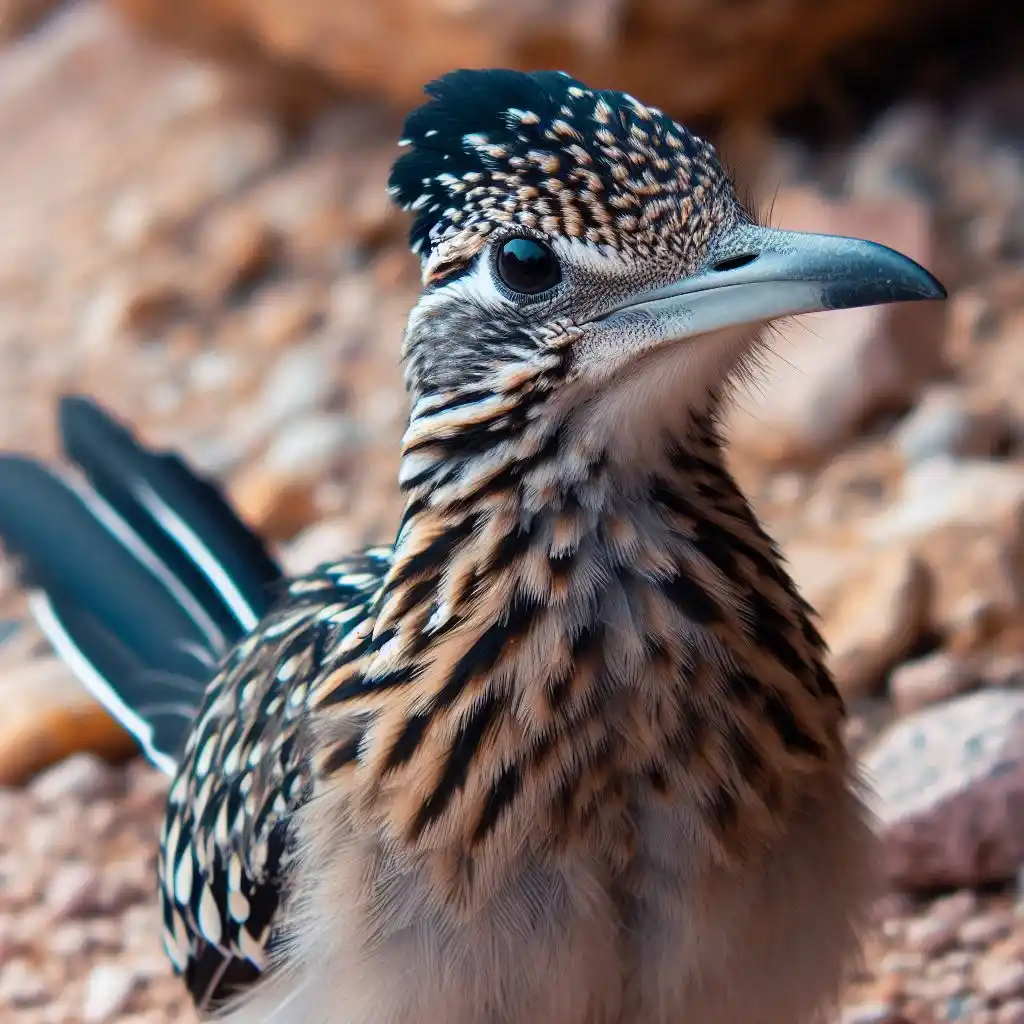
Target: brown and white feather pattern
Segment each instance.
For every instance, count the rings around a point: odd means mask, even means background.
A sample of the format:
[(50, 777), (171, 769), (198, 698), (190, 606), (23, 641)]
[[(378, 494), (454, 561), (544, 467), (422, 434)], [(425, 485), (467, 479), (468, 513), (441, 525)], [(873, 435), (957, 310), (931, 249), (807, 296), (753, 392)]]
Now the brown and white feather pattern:
[[(431, 1020), (525, 1022), (802, 1021), (837, 992), (842, 967), (856, 944), (857, 915), (868, 881), (869, 835), (849, 782), (839, 731), (843, 705), (823, 664), (823, 643), (770, 542), (725, 469), (713, 415), (696, 415), (629, 487), (616, 478), (607, 452), (586, 450), (574, 436), (520, 419), (520, 445), (506, 444), (499, 425), (512, 411), (496, 398), (490, 403), (427, 402), (407, 434), (408, 509), (375, 610), (340, 646), (353, 653), (317, 683), (308, 720), (317, 752), (309, 802), (295, 816), (297, 853), (279, 966), (229, 1020), (378, 1024)], [(495, 445), (458, 459), (453, 444), (490, 421)], [(741, 1006), (730, 1003), (730, 972), (747, 971)], [(781, 990), (801, 978), (804, 991)], [(778, 941), (792, 946), (781, 961)]]

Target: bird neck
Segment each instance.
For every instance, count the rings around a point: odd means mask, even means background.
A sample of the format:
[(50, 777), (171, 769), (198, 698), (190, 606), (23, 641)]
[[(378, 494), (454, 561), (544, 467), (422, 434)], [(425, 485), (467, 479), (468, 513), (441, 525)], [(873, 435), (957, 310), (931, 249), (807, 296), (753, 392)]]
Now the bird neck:
[(512, 857), (533, 834), (621, 865), (635, 850), (638, 800), (687, 802), (703, 847), (725, 863), (774, 833), (799, 797), (801, 778), (839, 763), (841, 703), (822, 662), (823, 644), (778, 555), (725, 466), (713, 414), (695, 415), (660, 447), (657, 457), (623, 477), (614, 458), (561, 431), (519, 422), (516, 437), (481, 433), (482, 409), (464, 409), (461, 447), (453, 410), (438, 433), (411, 429), (406, 447), (407, 507), (378, 605), (372, 640), (373, 663), (363, 668), (362, 709), (368, 713), (359, 771), (367, 811), (394, 842), (444, 863), (452, 900), (464, 899), (483, 869), (512, 871)]

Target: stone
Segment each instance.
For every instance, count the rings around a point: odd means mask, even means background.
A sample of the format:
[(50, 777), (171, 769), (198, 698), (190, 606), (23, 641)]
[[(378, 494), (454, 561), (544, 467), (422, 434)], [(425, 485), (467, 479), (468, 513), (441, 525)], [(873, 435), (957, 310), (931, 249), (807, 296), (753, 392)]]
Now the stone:
[(349, 417), (341, 414), (324, 412), (305, 416), (283, 426), (266, 450), (263, 461), (271, 473), (314, 479), (326, 473), (343, 456), (347, 454), (358, 435), (358, 429)]
[(44, 897), (48, 909), (56, 920), (66, 920), (82, 916), (96, 909), (99, 904), (97, 897), (100, 883), (96, 870), (88, 864), (72, 862), (61, 866), (49, 881)]
[(883, 974), (911, 974), (921, 972), (927, 959), (920, 951), (899, 950), (890, 952), (883, 956), (879, 965), (879, 971)]
[(978, 296), (977, 309), (964, 309), (965, 302), (951, 309), (951, 324), (947, 347), (951, 352), (960, 379), (966, 381), (979, 408), (1005, 409), (1014, 427), (1010, 454), (1021, 451), (1024, 420), (1024, 370), (1019, 361), (1019, 340), (1024, 329), (1024, 309), (1018, 297), (1024, 287), (1024, 269), (1017, 268), (1014, 274), (1001, 281), (995, 270), (985, 276), (983, 298)]
[(178, 284), (161, 276), (152, 276), (146, 280), (127, 277), (111, 279), (89, 299), (83, 310), (77, 334), (79, 345), (88, 350), (102, 349), (114, 344), (120, 335), (146, 336), (163, 328), (186, 303), (186, 296)]
[(989, 527), (1003, 517), (1014, 514), (1024, 503), (1024, 465), (975, 459), (967, 460), (938, 456), (911, 467), (904, 476), (899, 492), (891, 506), (865, 524), (864, 534), (874, 543), (909, 542), (926, 535), (937, 528), (952, 524)]
[(995, 1019), (997, 1024), (1024, 1024), (1024, 999), (1014, 998), (1004, 1003), (997, 1009)]
[(134, 742), (106, 711), (72, 678), (68, 669), (55, 658), (47, 657), (6, 670), (0, 677), (0, 701), (9, 711), (0, 721), (0, 785), (22, 783), (43, 769), (77, 753), (92, 752), (110, 760), (121, 760), (135, 750)]
[(978, 908), (978, 898), (972, 890), (964, 889), (949, 895), (937, 898), (932, 904), (928, 912), (928, 917), (949, 924), (954, 928), (958, 928), (975, 914)]
[(830, 664), (841, 692), (849, 699), (874, 695), (883, 688), (887, 672), (910, 652), (930, 626), (933, 583), (928, 566), (905, 550), (896, 548), (859, 550), (837, 544), (833, 547), (796, 546), (788, 551), (796, 580), (818, 613), (822, 632), (830, 649)]
[[(16, 620), (0, 620), (0, 647), (12, 640), (19, 631), (20, 625)], [(3, 584), (0, 584), (1, 589)]]
[(997, 451), (1010, 438), (1011, 430), (1005, 411), (1000, 408), (988, 409), (972, 409), (965, 393), (960, 389), (947, 386), (937, 386), (929, 389), (916, 407), (899, 425), (892, 440), (909, 464), (918, 463), (935, 456), (986, 457)]
[(104, 227), (109, 239), (119, 248), (126, 251), (139, 252), (148, 248), (170, 229), (171, 225), (167, 222), (149, 194), (140, 188), (116, 195), (106, 213)]
[(285, 353), (272, 367), (253, 406), (252, 418), (258, 420), (267, 434), (291, 418), (324, 405), (333, 392), (332, 375), (325, 356), (317, 346), (308, 343)]
[(863, 1003), (845, 1007), (839, 1019), (842, 1024), (894, 1024), (898, 1019), (897, 1009), (894, 1003), (888, 1002), (874, 1002), (870, 1003)]
[[(820, 314), (775, 326), (769, 340), (762, 373), (772, 386), (745, 390), (727, 419), (735, 459), (778, 465), (818, 465), (859, 430), (864, 423), (880, 413), (914, 404), (926, 383), (942, 371), (943, 308), (941, 303), (904, 303)], [(871, 201), (830, 201), (809, 189), (781, 189), (773, 208), (773, 222), (784, 228), (854, 235), (891, 245), (931, 268), (935, 263), (935, 246), (929, 210), (912, 198)]]
[(997, 636), (1017, 627), (1024, 602), (1024, 467), (1016, 463), (957, 459), (938, 455), (908, 469), (894, 500), (881, 512), (858, 523), (858, 533), (865, 545), (891, 545), (909, 550), (928, 565), (934, 577), (934, 629), (946, 637), (949, 651), (963, 653), (985, 649)]
[(974, 667), (964, 659), (946, 651), (939, 650), (923, 657), (899, 665), (892, 670), (889, 677), (888, 691), (897, 712), (903, 716), (928, 705), (947, 700), (976, 686), (979, 680), (978, 674)]
[(910, 948), (920, 951), (930, 957), (936, 956), (953, 947), (957, 937), (956, 923), (931, 915), (910, 922), (905, 932), (905, 938)]
[(982, 685), (987, 687), (1020, 688), (1024, 681), (1024, 657), (1019, 653), (1002, 654), (993, 653), (988, 657), (981, 659), (978, 666), (979, 675)]
[(231, 492), (236, 506), (246, 519), (264, 536), (273, 540), (289, 539), (315, 519), (318, 512), (317, 487), (347, 456), (358, 432), (350, 417), (332, 413), (312, 413), (283, 424), (259, 461), (246, 468), (232, 483)]
[(223, 297), (233, 292), (251, 287), (269, 272), (280, 250), (281, 241), (272, 227), (245, 208), (231, 210), (214, 219), (205, 227), (202, 243), (209, 268), (204, 274), (215, 295)]
[(274, 474), (261, 465), (248, 468), (233, 481), (230, 491), (232, 505), (245, 521), (266, 541), (288, 540), (317, 518), (316, 483), (308, 478)]
[(1024, 802), (1024, 693), (993, 690), (969, 694), (917, 712), (895, 722), (866, 749), (860, 763), (873, 792), (870, 805), (877, 816), (883, 846), (882, 866), (891, 884), (909, 889), (986, 885), (1014, 878), (1024, 858), (1024, 818), (1019, 811)]
[(37, 775), (31, 783), (31, 793), (40, 804), (47, 805), (68, 802), (84, 806), (114, 794), (118, 785), (118, 777), (108, 764), (91, 752), (80, 752), (70, 756)]
[(188, 382), (193, 392), (208, 392), (223, 393), (234, 385), (244, 376), (241, 369), (241, 361), (237, 353), (215, 349), (201, 352), (189, 361), (187, 369)]
[(136, 858), (107, 865), (108, 869), (104, 874), (96, 894), (97, 902), (110, 912), (120, 914), (132, 905), (152, 898), (153, 888), (153, 879), (149, 864)]
[(1002, 652), (1008, 655), (1021, 650), (1019, 637), (1015, 642), (1012, 635), (1020, 632), (1021, 610), (1024, 603), (1024, 515), (1019, 513), (985, 528), (953, 525), (930, 536), (919, 548), (921, 555), (931, 567), (936, 579), (935, 608), (935, 627), (945, 638), (948, 650), (957, 655), (984, 654), (1007, 637), (1009, 646)]
[(104, 837), (117, 828), (118, 823), (115, 805), (112, 801), (103, 801), (90, 804), (84, 810), (86, 826), (93, 835), (99, 838)]
[[(484, 0), (383, 0), (367, 11), (324, 0), (180, 0), (171, 7), (155, 0), (108, 0), (136, 24), (159, 39), (221, 61), (252, 79), (271, 79), (263, 93), (299, 110), (324, 102), (323, 84), (380, 95), (402, 107), (419, 101), (421, 85), (453, 67), (565, 67), (594, 84), (613, 85), (685, 117), (765, 113), (802, 96), (837, 53), (859, 41), (912, 32), (923, 12), (915, 3), (841, 0), (824, 6), (787, 0), (767, 6), (731, 8), (692, 0), (682, 3), (600, 0), (534, 0), (526, 4), (497, 6)], [(685, 66), (686, 75), (672, 73)]]
[(944, 349), (950, 365), (957, 368), (971, 366), (981, 353), (981, 348), (997, 319), (986, 289), (968, 286), (957, 290), (947, 300), (948, 309), (947, 328)]
[(989, 998), (1002, 1001), (1021, 996), (1024, 992), (1024, 961), (1004, 959), (995, 952), (984, 957), (979, 963), (976, 972), (976, 981), (980, 992)]
[(17, 1010), (38, 1006), (49, 1001), (50, 992), (44, 975), (25, 960), (20, 958), (7, 961), (0, 972), (0, 1005)]
[(337, 559), (346, 553), (354, 551), (360, 546), (360, 539), (349, 522), (342, 517), (317, 521), (302, 531), (287, 547), (284, 553), (284, 564), (288, 574), (299, 575), (311, 571), (318, 566)]
[(187, 300), (180, 286), (173, 281), (160, 276), (147, 279), (137, 279), (126, 283), (118, 312), (117, 328), (140, 334), (153, 333), (163, 328)]
[(82, 940), (85, 948), (100, 954), (118, 954), (123, 948), (123, 938), (121, 926), (117, 920), (107, 917), (99, 917), (85, 920), (82, 932)]
[(112, 964), (108, 965), (102, 964), (93, 968), (87, 979), (82, 1011), (83, 1024), (104, 1024), (115, 1019), (126, 1007), (138, 980), (134, 972), (127, 968)]
[(936, 111), (922, 102), (901, 102), (884, 112), (862, 137), (850, 155), (845, 177), (850, 195), (855, 198), (871, 200), (901, 198), (907, 195), (927, 194), (934, 190), (937, 176), (936, 157), (941, 145), (943, 125)]
[(61, 0), (0, 0), (0, 43), (8, 43), (36, 27), (59, 4)]
[(985, 948), (1006, 936), (1013, 929), (1013, 912), (994, 910), (970, 918), (963, 922), (959, 928), (958, 939), (960, 945), (970, 948)]
[(324, 315), (320, 297), (312, 286), (299, 282), (289, 282), (288, 284), (262, 288), (248, 305), (247, 316), (249, 328), (246, 334), (250, 340), (269, 348), (276, 349), (305, 338), (321, 324)]

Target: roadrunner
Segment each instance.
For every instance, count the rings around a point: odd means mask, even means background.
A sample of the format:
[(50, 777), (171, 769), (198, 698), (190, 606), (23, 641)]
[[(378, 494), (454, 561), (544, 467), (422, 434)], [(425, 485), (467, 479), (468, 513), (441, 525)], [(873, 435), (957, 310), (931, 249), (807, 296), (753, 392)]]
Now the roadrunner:
[(724, 463), (720, 416), (731, 385), (757, 358), (762, 323), (801, 312), (943, 297), (942, 285), (913, 261), (876, 243), (766, 228), (743, 207), (710, 144), (625, 93), (592, 89), (560, 72), (457, 71), (428, 86), (429, 102), (409, 115), (388, 190), (412, 216), (411, 247), (421, 260), (423, 291), (409, 318), (402, 351), (411, 406), (399, 481), (406, 505), (393, 545), (362, 552), (290, 581), (217, 493), (171, 454), (150, 451), (87, 399), (66, 398), (60, 414), (67, 472), (9, 454), (0, 461), (0, 537), (21, 567), (34, 614), (57, 650), (172, 779), (161, 841), (160, 882), (166, 949), (203, 1013), (228, 1021), (267, 1024), (800, 1024), (823, 1019), (834, 1006), (872, 894), (872, 836), (840, 735), (843, 710), (812, 615)]

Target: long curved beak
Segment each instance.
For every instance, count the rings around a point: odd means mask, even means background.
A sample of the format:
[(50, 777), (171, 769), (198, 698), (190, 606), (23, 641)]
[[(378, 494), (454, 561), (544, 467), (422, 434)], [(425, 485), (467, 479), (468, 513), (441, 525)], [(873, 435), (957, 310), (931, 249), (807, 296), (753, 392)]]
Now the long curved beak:
[(930, 272), (903, 254), (882, 245), (860, 239), (741, 225), (719, 240), (702, 272), (633, 297), (606, 313), (599, 321), (602, 328), (621, 328), (651, 344), (694, 337), (731, 326), (767, 321), (783, 316), (888, 303), (946, 298), (946, 290)]

